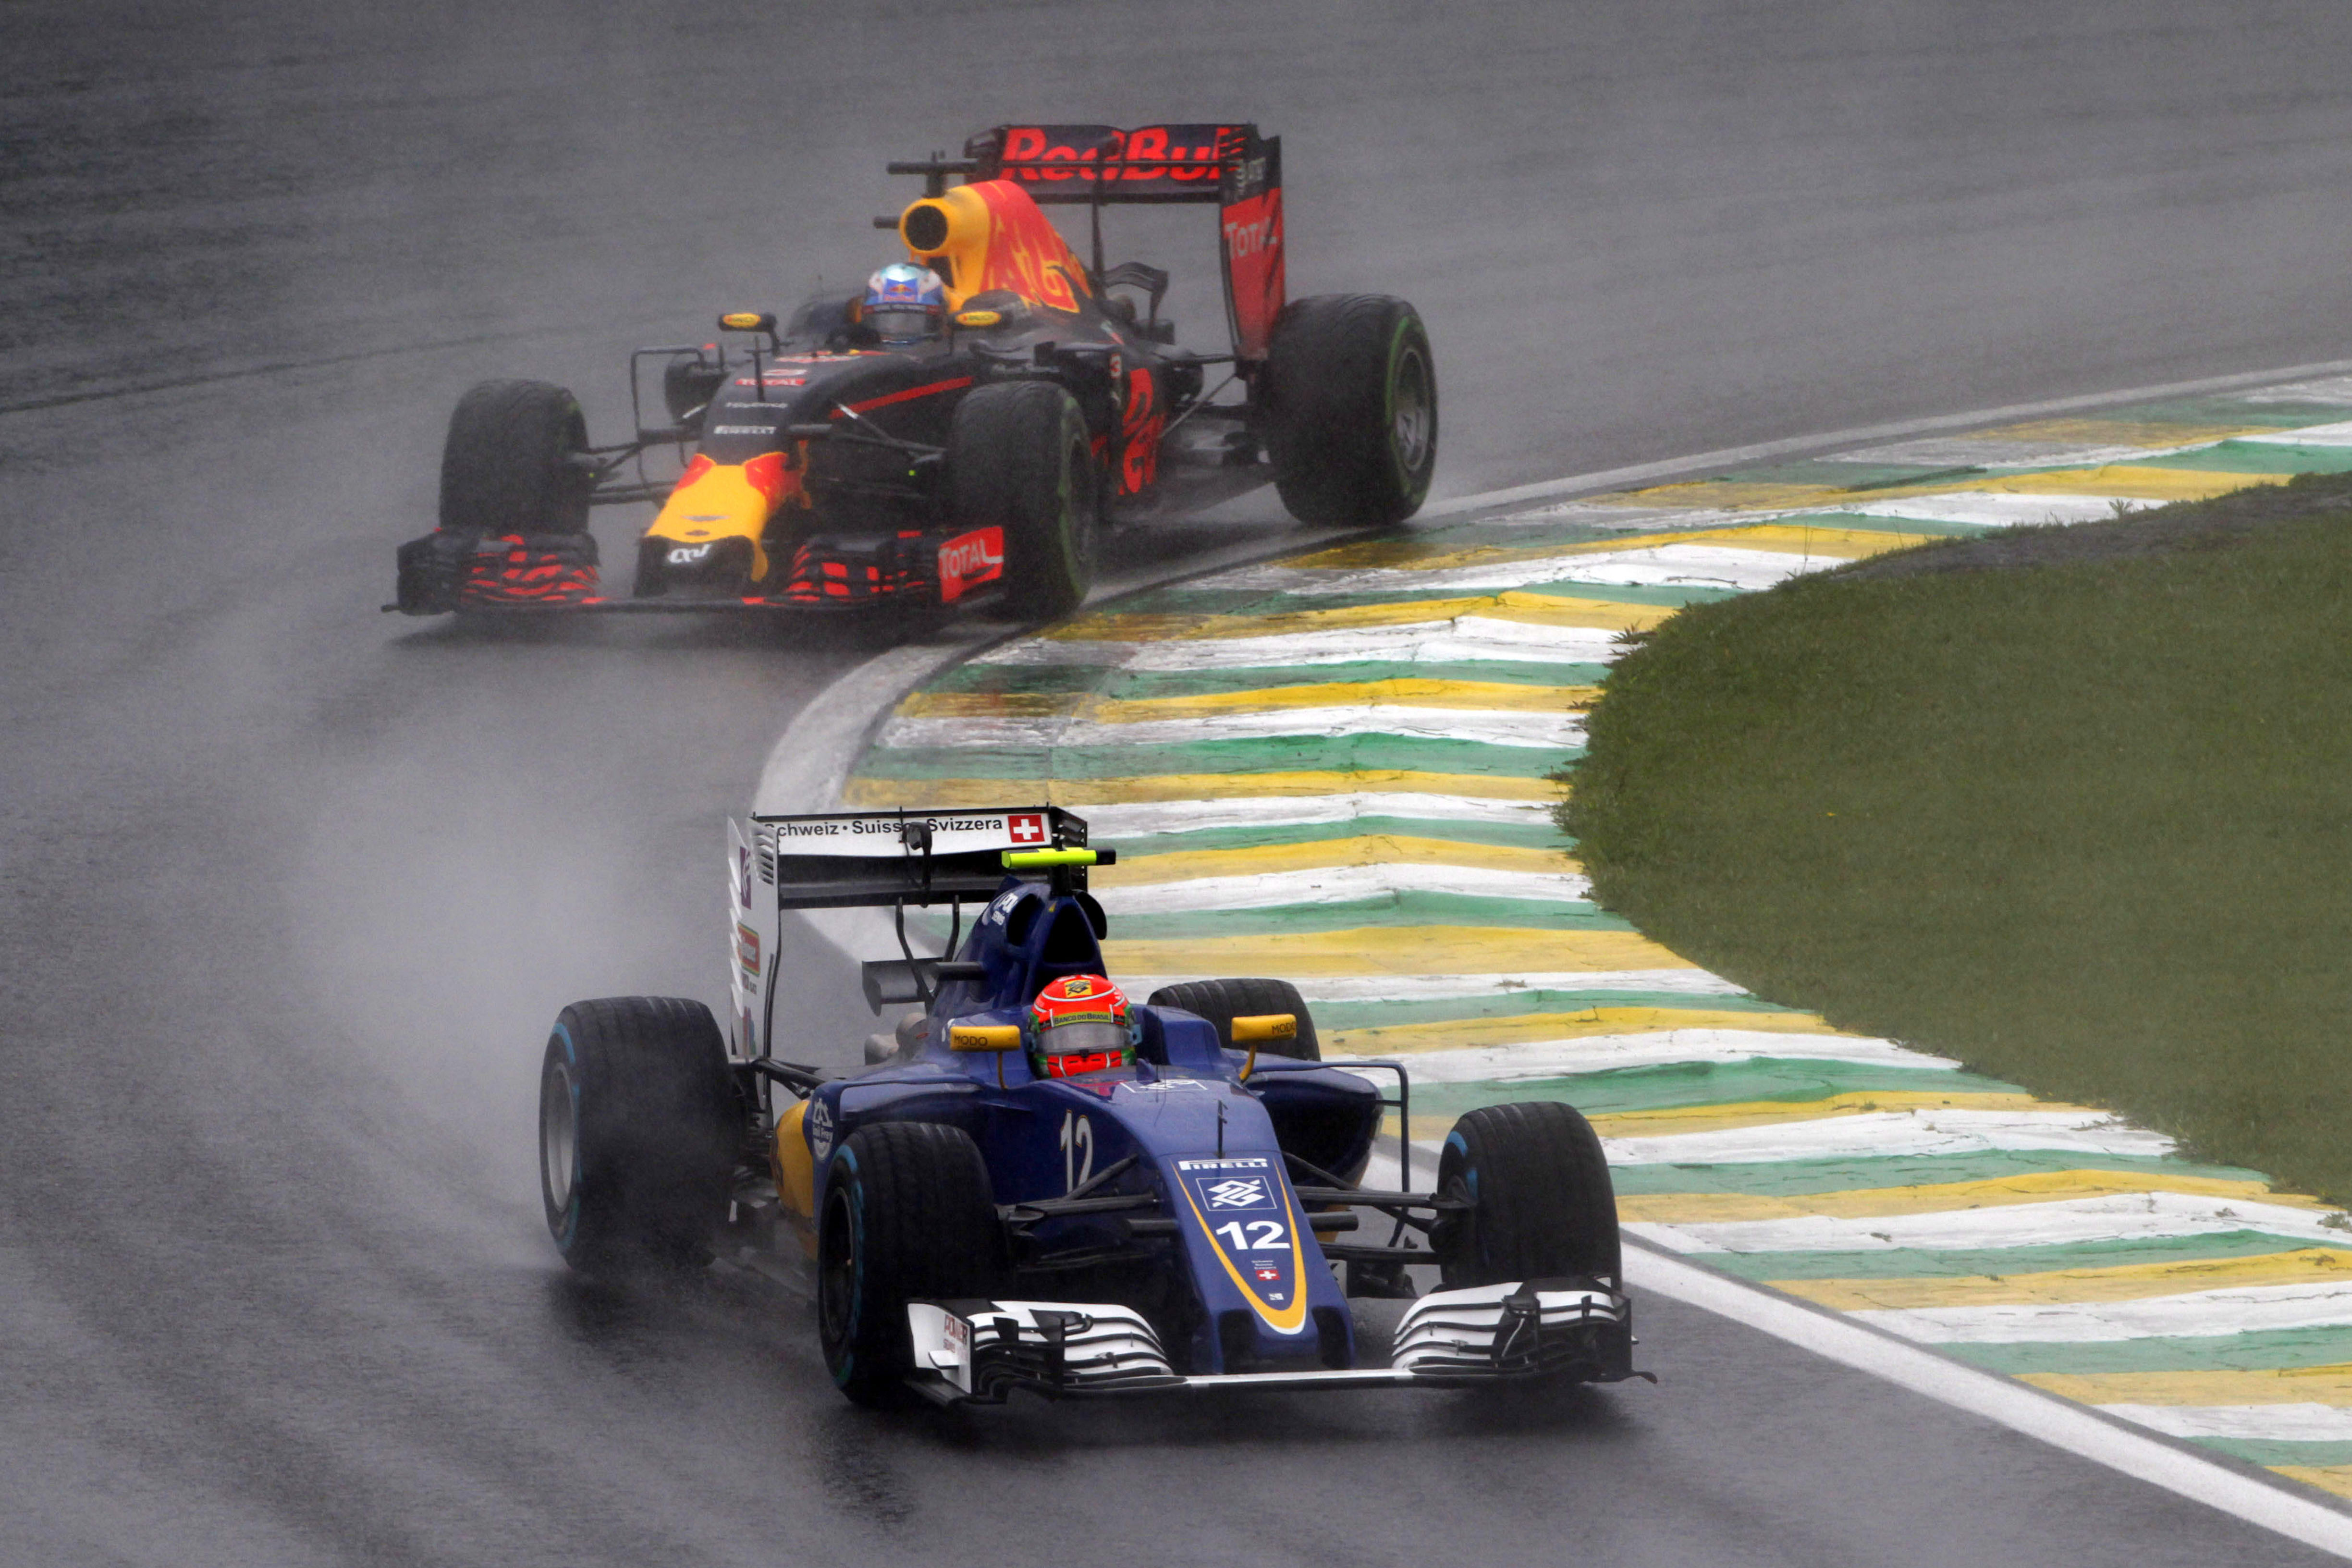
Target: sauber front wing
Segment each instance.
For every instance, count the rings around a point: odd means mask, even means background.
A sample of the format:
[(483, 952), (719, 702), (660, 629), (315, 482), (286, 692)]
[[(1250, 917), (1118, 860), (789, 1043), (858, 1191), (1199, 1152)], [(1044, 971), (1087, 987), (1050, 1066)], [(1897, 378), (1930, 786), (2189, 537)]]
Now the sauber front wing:
[(1551, 1375), (1597, 1383), (1655, 1377), (1632, 1368), (1632, 1304), (1623, 1295), (1589, 1279), (1554, 1279), (1432, 1292), (1414, 1300), (1396, 1328), (1388, 1367), (1188, 1374), (1176, 1372), (1150, 1321), (1132, 1309), (1114, 1304), (991, 1300), (915, 1301), (907, 1308), (917, 1370), (908, 1381), (916, 1391), (940, 1404), (1001, 1403), (1016, 1388), (1050, 1397), (1093, 1396), (1225, 1388), (1298, 1389), (1473, 1385)]

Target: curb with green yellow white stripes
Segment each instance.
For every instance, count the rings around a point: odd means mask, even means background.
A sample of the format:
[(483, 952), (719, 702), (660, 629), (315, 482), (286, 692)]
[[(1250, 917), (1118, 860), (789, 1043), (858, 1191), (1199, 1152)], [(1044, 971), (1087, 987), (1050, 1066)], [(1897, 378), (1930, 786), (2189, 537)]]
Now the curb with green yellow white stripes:
[(2034, 420), (1524, 509), (1233, 570), (1139, 594), (936, 672), (903, 698), (848, 774), (845, 805), (940, 806), (1040, 797), (1078, 807), (1121, 862), (1094, 883), (1115, 921), (1107, 958), (1131, 988), (1241, 972), (1293, 979), (1314, 1007), (1328, 1056), (1410, 1057), (1419, 1121), (1502, 1100), (1561, 1097), (1588, 1112), (1606, 1141), (1629, 1233), (1704, 1264), (2217, 1453), (2352, 1496), (2352, 1234), (2341, 1215), (2246, 1171), (2186, 1161), (2163, 1136), (1759, 1001), (1695, 968), (1597, 907), (1549, 817), (1552, 772), (1581, 746), (1580, 712), (1605, 677), (1618, 638), (1680, 608), (1931, 537), (2089, 518), (2352, 465), (2352, 378), (2168, 397), (2091, 418)]

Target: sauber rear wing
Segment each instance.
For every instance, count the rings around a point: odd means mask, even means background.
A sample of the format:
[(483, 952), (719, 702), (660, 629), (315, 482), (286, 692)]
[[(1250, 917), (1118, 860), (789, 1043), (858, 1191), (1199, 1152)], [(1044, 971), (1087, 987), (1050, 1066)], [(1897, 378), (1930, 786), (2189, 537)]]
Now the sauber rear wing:
[(946, 812), (888, 812), (751, 817), (759, 880), (774, 888), (774, 904), (779, 910), (898, 906), (985, 901), (994, 895), (1005, 875), (1002, 856), (1005, 849), (1084, 847), (1087, 841), (1085, 821), (1056, 806), (1025, 806)]
[(1262, 137), (1255, 124), (1167, 123), (1123, 129), (1101, 125), (1001, 125), (969, 140), (961, 162), (892, 163), (890, 173), (927, 174), (935, 196), (950, 173), (974, 180), (1011, 180), (1040, 205), (1110, 205), (1189, 203), (1219, 204), (1223, 279), (1235, 356), (1245, 363), (1263, 361), (1273, 325), (1286, 300), (1280, 138)]
[[(742, 1058), (762, 1057), (772, 1031), (782, 910), (888, 907), (896, 911), (903, 959), (864, 965), (869, 1003), (878, 1011), (885, 1003), (928, 1000), (935, 961), (916, 958), (904, 933), (905, 907), (988, 902), (1003, 882), (1005, 850), (1084, 847), (1088, 840), (1086, 822), (1061, 807), (1034, 805), (932, 812), (900, 811), (793, 816), (756, 816), (730, 821), (730, 895), (734, 952), (730, 975), (737, 1048)], [(1083, 867), (1064, 873), (1083, 889)]]

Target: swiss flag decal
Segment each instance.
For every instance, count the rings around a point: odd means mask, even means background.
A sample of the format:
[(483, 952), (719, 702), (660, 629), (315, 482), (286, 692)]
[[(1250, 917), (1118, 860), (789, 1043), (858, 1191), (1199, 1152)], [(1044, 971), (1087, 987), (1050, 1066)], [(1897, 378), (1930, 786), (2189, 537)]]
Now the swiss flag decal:
[(1009, 814), (1008, 824), (1010, 836), (1014, 843), (1025, 845), (1041, 845), (1047, 841), (1043, 814), (1032, 813)]

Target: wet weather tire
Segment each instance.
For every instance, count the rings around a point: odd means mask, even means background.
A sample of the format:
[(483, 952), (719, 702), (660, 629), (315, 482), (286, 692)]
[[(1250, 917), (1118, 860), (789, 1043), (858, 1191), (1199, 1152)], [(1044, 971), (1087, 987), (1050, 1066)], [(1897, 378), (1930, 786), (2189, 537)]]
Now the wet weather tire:
[(976, 1143), (960, 1129), (929, 1123), (884, 1121), (858, 1129), (833, 1154), (821, 1208), (818, 1245), (818, 1310), (821, 1343), (829, 1371), (845, 1394), (858, 1405), (881, 1405), (896, 1399), (913, 1363), (906, 1306), (909, 1300), (986, 1298), (997, 1293), (1003, 1248), (988, 1173)]
[(1075, 611), (1093, 583), (1099, 520), (1100, 487), (1084, 414), (1071, 394), (1055, 383), (1031, 381), (984, 385), (968, 394), (955, 411), (948, 439), (950, 510), (958, 529), (1002, 528), (1005, 558), (1002, 574), (1007, 597), (1017, 613), (1044, 620)]
[(1433, 1238), (1446, 1289), (1577, 1276), (1616, 1283), (1622, 1275), (1621, 1245), (1612, 1181), (1599, 1138), (1580, 1113), (1562, 1102), (1524, 1102), (1475, 1109), (1459, 1119), (1441, 1152), (1438, 1193), (1472, 1200), (1469, 1213), (1446, 1216)]
[(1286, 307), (1272, 331), (1264, 378), (1265, 428), (1277, 488), (1286, 509), (1302, 522), (1390, 526), (1409, 518), (1425, 500), (1434, 468), (1438, 430), (1437, 389), (1428, 336), (1417, 311), (1402, 300), (1377, 295), (1328, 295), (1297, 300)]
[(477, 536), (584, 533), (593, 475), (572, 459), (587, 449), (584, 416), (571, 392), (548, 384), (518, 379), (479, 383), (463, 395), (453, 413), (445, 442), (440, 485), (439, 528), (445, 531)]
[(542, 1068), (540, 1136), (543, 1201), (550, 1230), (568, 1264), (588, 1273), (625, 1273), (644, 1268), (693, 1268), (709, 1261), (711, 1235), (724, 1215), (747, 1125), (718, 1028), (707, 1006), (697, 1001), (647, 996), (578, 1002), (563, 1009), (549, 1039)]
[(1261, 1042), (1258, 1054), (1319, 1062), (1319, 1043), (1311, 1016), (1296, 986), (1282, 980), (1244, 978), (1188, 982), (1160, 988), (1150, 994), (1146, 1005), (1179, 1007), (1208, 1020), (1216, 1026), (1222, 1047), (1236, 1049), (1231, 1036), (1234, 1017), (1286, 1013), (1295, 1016), (1298, 1033), (1292, 1040)]

